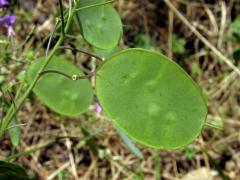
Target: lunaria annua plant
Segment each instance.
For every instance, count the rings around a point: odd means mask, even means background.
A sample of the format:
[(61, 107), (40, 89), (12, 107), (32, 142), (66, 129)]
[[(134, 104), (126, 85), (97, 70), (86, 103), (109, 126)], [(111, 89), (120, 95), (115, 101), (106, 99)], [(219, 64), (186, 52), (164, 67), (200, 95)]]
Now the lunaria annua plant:
[[(102, 110), (120, 130), (138, 142), (147, 146), (162, 149), (176, 149), (191, 143), (199, 134), (204, 124), (207, 113), (207, 109), (205, 100), (199, 87), (183, 69), (173, 61), (160, 53), (142, 49), (129, 49), (111, 53), (104, 60), (95, 55), (91, 55), (100, 60), (97, 64), (97, 69), (94, 73), (85, 75), (81, 70), (69, 61), (62, 55), (56, 53), (62, 46), (65, 38), (73, 22), (76, 22), (80, 33), (85, 41), (91, 45), (93, 49), (98, 49), (111, 52), (118, 44), (123, 32), (120, 18), (116, 11), (111, 4), (112, 1), (98, 0), (79, 1), (69, 1), (69, 8), (64, 11), (61, 1), (59, 1), (61, 12), (61, 21), (57, 24), (56, 28), (61, 34), (53, 48), (47, 53), (46, 57), (41, 57), (32, 63), (27, 73), (27, 78), (28, 85), (24, 93), (19, 96), (8, 110), (5, 116), (1, 122), (0, 131), (1, 137), (9, 125), (14, 116), (31, 92), (33, 91), (42, 103), (49, 107), (54, 112), (67, 116), (77, 116), (88, 109), (93, 102), (94, 93), (93, 89), (94, 87), (101, 108), (98, 106), (98, 112)], [(14, 26), (15, 20), (14, 14), (0, 19), (1, 25), (9, 29)], [(96, 84), (92, 88), (88, 77), (96, 77)], [(3, 6), (8, 6), (7, 1), (0, 1)], [(76, 50), (68, 45), (66, 48)], [(51, 35), (48, 42), (51, 43)], [(12, 30), (8, 31), (10, 36)], [(76, 21), (72, 20), (76, 17)]]

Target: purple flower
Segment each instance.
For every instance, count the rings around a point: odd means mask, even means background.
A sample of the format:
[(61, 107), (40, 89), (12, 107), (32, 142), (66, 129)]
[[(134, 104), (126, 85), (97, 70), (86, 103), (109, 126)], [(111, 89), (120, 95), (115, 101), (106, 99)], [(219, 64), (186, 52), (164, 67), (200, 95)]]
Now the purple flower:
[(2, 17), (0, 17), (0, 27), (3, 27), (8, 28), (10, 26), (14, 26), (16, 20), (16, 16), (13, 14), (10, 15)]
[(13, 28), (13, 27), (15, 24), (16, 20), (16, 16), (13, 14), (10, 15), (2, 17), (0, 17), (0, 27), (6, 28), (8, 32), (8, 37), (10, 38), (15, 36), (15, 32)]
[(102, 110), (101, 106), (97, 103), (95, 103), (95, 109), (97, 113), (101, 113), (102, 111)]
[(1, 8), (5, 7), (9, 5), (9, 1), (7, 0), (0, 0), (0, 8)]

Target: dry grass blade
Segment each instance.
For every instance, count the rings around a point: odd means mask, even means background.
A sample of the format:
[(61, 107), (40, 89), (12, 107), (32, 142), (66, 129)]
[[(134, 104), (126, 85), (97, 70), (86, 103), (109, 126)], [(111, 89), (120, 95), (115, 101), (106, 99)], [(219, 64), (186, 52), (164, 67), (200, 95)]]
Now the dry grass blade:
[(210, 49), (212, 50), (215, 55), (225, 63), (234, 71), (240, 76), (240, 69), (235, 66), (230, 59), (229, 59), (225, 56), (213, 45), (193, 26), (175, 7), (169, 0), (164, 0), (164, 1), (168, 6), (177, 16), (192, 32), (193, 33)]

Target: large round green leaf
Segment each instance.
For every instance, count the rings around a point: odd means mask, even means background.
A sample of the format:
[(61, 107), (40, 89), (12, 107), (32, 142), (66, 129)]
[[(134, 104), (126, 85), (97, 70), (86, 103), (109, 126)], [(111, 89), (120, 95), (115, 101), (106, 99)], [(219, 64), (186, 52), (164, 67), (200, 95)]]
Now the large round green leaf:
[[(62, 75), (54, 73), (47, 73), (42, 76), (37, 83), (33, 91), (41, 101), (53, 111), (63, 115), (72, 116), (77, 116), (88, 108), (92, 102), (93, 96), (93, 92), (90, 83), (87, 79), (74, 81)], [(71, 76), (76, 74), (81, 76), (83, 75), (82, 71), (67, 61), (62, 57), (54, 57), (51, 61), (47, 66), (45, 70), (55, 70), (63, 72)], [(35, 62), (31, 65), (29, 70), (27, 76), (28, 81), (31, 82), (45, 59), (41, 58)]]
[(174, 149), (185, 145), (191, 142), (200, 132), (205, 121), (207, 110), (203, 96), (199, 88), (186, 72), (174, 62), (161, 54), (141, 49), (131, 49), (123, 51), (108, 58), (99, 69), (97, 73), (96, 85), (97, 95), (102, 106), (107, 115), (112, 119), (114, 123), (120, 127), (131, 137), (143, 144), (153, 147), (164, 149)]
[[(115, 47), (118, 43), (120, 39), (122, 32), (122, 26), (120, 18), (118, 14), (112, 6), (111, 4), (105, 4), (107, 5), (102, 5), (81, 10), (77, 13), (77, 18), (79, 26), (81, 30), (81, 33), (83, 37), (87, 42), (96, 47), (102, 49), (110, 49)], [(107, 1), (104, 0), (80, 0), (78, 6), (79, 8), (86, 7), (90, 5), (92, 5), (102, 3)]]

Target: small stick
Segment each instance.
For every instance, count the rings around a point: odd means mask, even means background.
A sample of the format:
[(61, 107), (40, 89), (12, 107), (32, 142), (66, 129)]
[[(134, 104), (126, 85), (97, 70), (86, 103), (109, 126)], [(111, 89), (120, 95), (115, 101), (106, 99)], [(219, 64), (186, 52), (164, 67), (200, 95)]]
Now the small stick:
[(52, 32), (51, 33), (48, 43), (45, 55), (47, 58), (48, 54), (52, 40), (55, 32), (57, 28), (58, 23), (58, 19), (57, 21)]
[(168, 34), (168, 55), (171, 59), (173, 55), (172, 48), (172, 39), (173, 27), (174, 15), (172, 10), (170, 10), (168, 16), (169, 25), (168, 28), (169, 29)]
[(19, 125), (14, 125), (7, 128), (5, 129), (8, 130), (16, 127), (20, 127), (28, 125), (26, 124), (17, 124)]
[[(69, 159), (72, 173), (76, 180), (79, 179), (77, 171), (77, 168), (75, 162), (76, 164), (75, 159), (75, 158), (72, 152), (72, 144), (69, 138), (66, 138), (65, 141), (66, 146), (69, 154), (67, 155), (69, 155)], [(67, 133), (65, 128), (63, 124), (59, 125), (61, 126), (61, 130), (63, 131), (64, 136), (67, 136)]]

